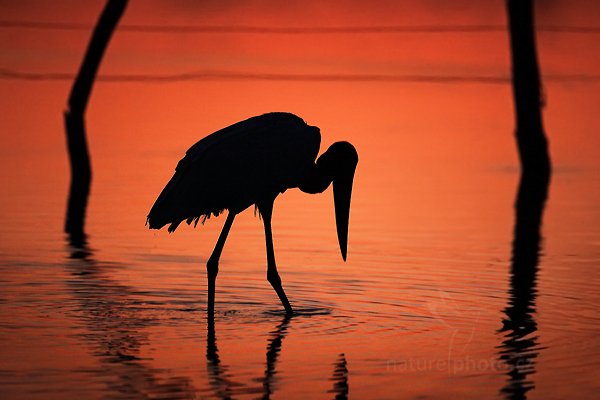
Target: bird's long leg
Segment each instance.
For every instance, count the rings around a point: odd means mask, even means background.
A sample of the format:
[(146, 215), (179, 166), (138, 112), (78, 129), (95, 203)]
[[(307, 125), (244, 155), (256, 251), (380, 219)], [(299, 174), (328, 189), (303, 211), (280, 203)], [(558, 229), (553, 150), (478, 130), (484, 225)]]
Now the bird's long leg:
[(208, 317), (210, 322), (214, 317), (215, 286), (218, 272), (218, 263), (227, 237), (236, 214), (229, 211), (229, 213), (226, 220), (214, 249), (207, 263), (208, 291)]
[(285, 309), (287, 315), (291, 315), (293, 312), (292, 308), (282, 287), (281, 280), (276, 267), (271, 226), (271, 219), (274, 199), (257, 205), (262, 215), (264, 224), (267, 256), (267, 279), (275, 290)]

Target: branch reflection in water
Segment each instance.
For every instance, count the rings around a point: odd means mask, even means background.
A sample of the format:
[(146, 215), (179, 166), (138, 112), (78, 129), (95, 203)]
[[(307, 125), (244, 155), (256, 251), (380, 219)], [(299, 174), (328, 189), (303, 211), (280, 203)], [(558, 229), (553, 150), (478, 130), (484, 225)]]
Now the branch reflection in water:
[(518, 191), (516, 205), (516, 216), (512, 254), (510, 287), (509, 294), (509, 303), (504, 312), (506, 317), (503, 321), (503, 327), (499, 332), (504, 334), (499, 350), (499, 360), (506, 365), (508, 379), (500, 393), (508, 399), (527, 399), (527, 392), (535, 387), (532, 377), (536, 372), (535, 361), (542, 349), (537, 332), (537, 323), (535, 319), (537, 290), (536, 285), (539, 260), (541, 248), (541, 227), (544, 209), (548, 193), (549, 175), (543, 176), (525, 173), (521, 177)]
[(71, 279), (66, 283), (78, 305), (76, 316), (86, 333), (81, 336), (90, 349), (90, 353), (99, 361), (100, 365), (97, 369), (88, 371), (106, 385), (106, 396), (114, 399), (147, 398), (193, 398), (195, 391), (188, 377), (159, 377), (165, 372), (149, 365), (150, 360), (141, 356), (141, 348), (149, 342), (147, 328), (155, 323), (153, 319), (143, 316), (140, 302), (131, 288), (120, 283), (110, 276), (110, 270), (121, 266), (115, 263), (104, 262), (94, 259), (94, 252), (88, 245), (88, 239), (84, 234), (68, 237), (69, 262), (67, 266)]

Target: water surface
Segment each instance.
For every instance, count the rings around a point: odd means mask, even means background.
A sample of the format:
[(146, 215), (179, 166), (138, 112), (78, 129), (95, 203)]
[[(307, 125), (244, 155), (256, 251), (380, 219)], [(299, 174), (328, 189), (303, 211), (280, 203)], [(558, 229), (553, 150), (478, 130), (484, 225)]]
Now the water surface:
[[(89, 235), (86, 247), (71, 247), (60, 231), (66, 184), (61, 158), (25, 156), (30, 165), (57, 166), (2, 173), (11, 196), (3, 196), (4, 224), (2, 232), (2, 314), (0, 326), (2, 341), (1, 390), (4, 398), (133, 398), (148, 397), (193, 398), (262, 397), (330, 398), (339, 396), (392, 398), (507, 397), (517, 389), (534, 398), (591, 397), (598, 391), (595, 370), (599, 359), (597, 306), (600, 278), (596, 267), (600, 254), (598, 174), (590, 170), (556, 171), (543, 224), (539, 265), (524, 292), (533, 297), (527, 313), (529, 330), (515, 339), (515, 329), (506, 329), (507, 311), (516, 300), (511, 293), (511, 257), (514, 219), (512, 205), (519, 176), (512, 170), (448, 168), (440, 177), (432, 173), (407, 177), (393, 173), (369, 183), (369, 158), (362, 158), (356, 185), (351, 221), (349, 260), (345, 265), (337, 251), (331, 193), (313, 197), (292, 190), (277, 200), (274, 218), (276, 256), (286, 291), (299, 315), (287, 320), (266, 278), (262, 224), (249, 209), (236, 220), (221, 261), (214, 328), (207, 324), (205, 263), (224, 219), (212, 219), (195, 230), (184, 225), (174, 234), (144, 230), (146, 206), (134, 194), (159, 191), (160, 182), (152, 188), (144, 171), (124, 170), (112, 173), (111, 182), (96, 179), (89, 211)], [(149, 164), (174, 161), (144, 154)], [(116, 154), (112, 161), (125, 166), (127, 159)], [(399, 194), (398, 186), (411, 189)], [(400, 197), (414, 197), (405, 203)]]
[[(306, 35), (161, 34), (116, 32), (99, 74), (164, 75), (209, 69), (250, 73), (466, 76), (464, 83), (321, 82), (222, 79), (158, 84), (100, 81), (94, 88), (86, 118), (94, 174), (86, 228), (88, 236), (85, 246), (72, 247), (62, 231), (69, 176), (62, 115), (71, 82), (0, 80), (0, 221), (0, 397), (4, 399), (272, 398), (379, 398), (383, 399), (508, 398), (553, 399), (598, 397), (600, 273), (600, 175), (597, 106), (600, 100), (597, 81), (545, 80), (545, 123), (555, 168), (538, 240), (517, 252), (513, 247), (515, 221), (514, 204), (519, 179), (511, 91), (507, 80), (485, 85), (469, 76), (508, 77), (508, 38), (501, 30), (486, 33)], [(183, 225), (174, 234), (147, 230), (146, 214), (187, 148), (207, 134), (245, 118), (271, 111), (289, 111), (322, 129), (322, 149), (339, 140), (352, 141), (359, 153), (350, 220), (348, 262), (342, 262), (337, 242), (331, 190), (317, 197), (290, 190), (276, 200), (272, 224), (276, 257), (283, 284), (297, 315), (288, 320), (267, 280), (263, 225), (250, 209), (236, 218), (221, 259), (214, 326), (206, 318), (206, 264), (225, 218), (212, 218), (196, 229)], [(385, 2), (369, 7), (348, 1), (348, 12), (339, 13), (326, 1), (288, 8), (262, 1), (262, 7), (185, 7), (182, 2), (131, 2), (122, 24), (191, 25), (337, 26), (475, 24), (505, 25), (503, 2), (461, 4), (418, 2), (408, 6)], [(75, 72), (88, 39), (86, 31), (2, 29), (0, 67), (39, 74)], [(543, 33), (538, 36), (542, 72), (547, 76), (597, 76), (598, 42), (594, 34)], [(93, 23), (104, 1), (80, 3), (6, 5), (7, 19)], [(594, 26), (597, 14), (555, 2), (540, 9), (540, 25)], [(523, 263), (512, 253), (528, 255)]]

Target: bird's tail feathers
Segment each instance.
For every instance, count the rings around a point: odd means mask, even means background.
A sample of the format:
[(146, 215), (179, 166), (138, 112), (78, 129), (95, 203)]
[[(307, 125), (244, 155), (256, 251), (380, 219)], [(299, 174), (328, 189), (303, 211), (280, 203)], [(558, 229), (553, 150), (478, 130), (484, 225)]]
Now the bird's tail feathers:
[(214, 215), (215, 217), (221, 214), (225, 208), (215, 208), (211, 207), (203, 201), (198, 201), (197, 196), (192, 196), (184, 190), (185, 188), (178, 184), (181, 179), (180, 175), (176, 173), (163, 190), (152, 207), (148, 215), (146, 223), (150, 229), (160, 229), (169, 223), (168, 232), (174, 232), (180, 224), (184, 221), (189, 225), (193, 223), (195, 228), (198, 223), (204, 224), (207, 219)]
[(176, 173), (162, 191), (153, 205), (147, 217), (147, 223), (150, 229), (160, 229), (167, 224), (171, 224), (169, 227), (169, 232), (173, 232), (181, 222), (185, 218), (180, 216), (176, 205), (180, 203), (177, 199), (183, 197), (179, 192), (177, 183), (180, 179), (177, 173)]

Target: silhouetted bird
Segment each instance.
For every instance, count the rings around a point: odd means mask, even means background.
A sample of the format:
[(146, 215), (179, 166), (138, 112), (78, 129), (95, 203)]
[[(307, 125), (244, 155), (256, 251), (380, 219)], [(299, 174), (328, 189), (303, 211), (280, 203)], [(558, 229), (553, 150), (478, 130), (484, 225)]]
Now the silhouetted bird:
[(292, 308), (284, 292), (276, 267), (272, 240), (271, 221), (273, 204), (276, 197), (288, 189), (297, 187), (304, 192), (313, 194), (323, 192), (333, 181), (333, 186), (337, 231), (342, 258), (346, 261), (349, 213), (353, 179), (358, 157), (355, 148), (349, 142), (336, 142), (315, 161), (320, 148), (320, 132), (318, 128), (306, 124), (301, 118), (289, 113), (269, 113), (239, 122), (205, 137), (190, 148), (183, 159), (177, 165), (175, 174), (162, 191), (149, 213), (148, 220), (150, 228), (159, 229), (169, 223), (169, 232), (174, 231), (182, 221), (196, 224), (200, 218), (203, 222), (212, 215), (217, 216), (227, 208), (229, 213), (214, 250), (207, 263), (208, 285), (208, 310), (210, 316), (214, 315), (214, 293), (219, 259), (227, 236), (236, 214), (255, 204), (263, 218), (267, 251), (267, 278), (277, 293), (287, 313), (292, 314)]

